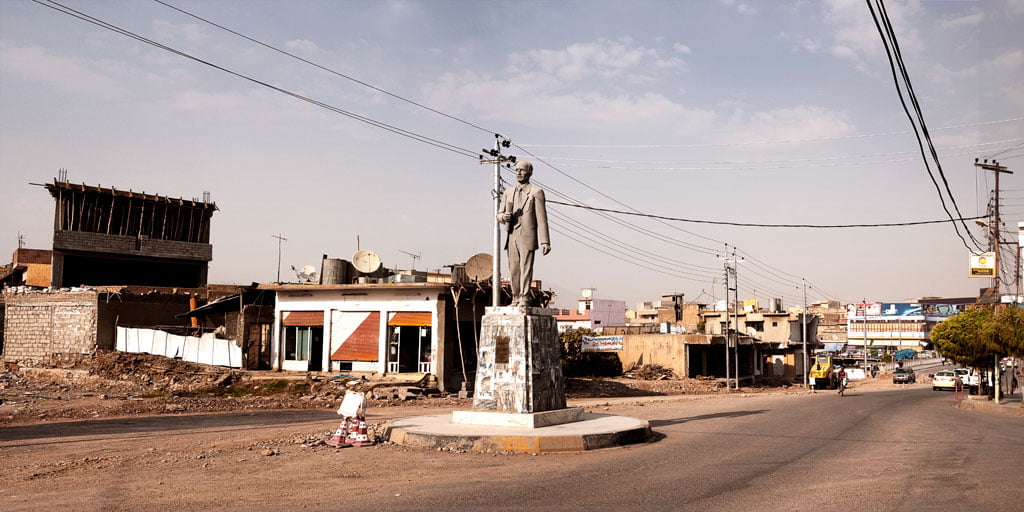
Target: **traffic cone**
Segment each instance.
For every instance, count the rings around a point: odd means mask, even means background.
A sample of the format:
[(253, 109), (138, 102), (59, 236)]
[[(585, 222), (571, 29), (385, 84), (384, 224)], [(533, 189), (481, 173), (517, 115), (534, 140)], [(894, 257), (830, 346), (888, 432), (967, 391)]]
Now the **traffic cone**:
[(348, 437), (346, 440), (347, 444), (356, 447), (372, 446), (376, 443), (370, 440), (367, 432), (368, 431), (364, 416), (359, 416), (354, 418), (353, 417), (354, 430), (350, 432)]
[(339, 426), (331, 438), (331, 439), (326, 442), (327, 445), (335, 447), (341, 447), (348, 446), (347, 440), (348, 432), (348, 423), (347, 425), (348, 418), (345, 418)]

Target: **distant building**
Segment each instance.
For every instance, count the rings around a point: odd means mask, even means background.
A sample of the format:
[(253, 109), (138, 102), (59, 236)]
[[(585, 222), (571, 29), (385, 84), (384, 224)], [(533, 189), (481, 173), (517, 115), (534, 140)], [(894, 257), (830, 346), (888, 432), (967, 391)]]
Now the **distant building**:
[(21, 248), (14, 251), (10, 265), (0, 265), (0, 289), (11, 286), (28, 286), (45, 288), (51, 286), (51, 263), (52, 253), (48, 250), (29, 249)]
[(969, 306), (977, 303), (979, 299), (972, 297), (950, 298), (940, 298), (931, 297), (919, 299), (915, 302), (893, 303), (873, 302), (847, 305), (847, 349), (863, 350), (865, 346), (877, 356), (903, 349), (924, 350), (933, 348), (930, 334), (935, 325), (963, 311)]
[(621, 326), (626, 325), (626, 306), (624, 301), (605, 299), (600, 299), (593, 297), (594, 289), (583, 289), (577, 304), (577, 310), (560, 310), (555, 316), (559, 332), (575, 329), (587, 329), (601, 333), (606, 327)]
[(204, 200), (188, 200), (107, 187), (89, 186), (54, 180), (53, 183), (43, 185), (55, 199), (51, 285), (58, 288), (75, 286), (130, 285), (185, 287), (204, 287), (207, 283), (208, 266), (213, 253), (210, 241), (211, 220), (217, 204)]

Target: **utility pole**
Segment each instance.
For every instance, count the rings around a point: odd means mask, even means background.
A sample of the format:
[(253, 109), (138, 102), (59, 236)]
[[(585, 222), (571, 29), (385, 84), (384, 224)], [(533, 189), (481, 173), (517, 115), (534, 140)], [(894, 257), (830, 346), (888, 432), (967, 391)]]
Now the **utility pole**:
[[(731, 322), (729, 316), (729, 272), (730, 274), (728, 259), (727, 257), (724, 262), (725, 278), (725, 292), (724, 299), (725, 307), (724, 312), (725, 320), (724, 324), (725, 344), (725, 366), (726, 390), (731, 389), (730, 372), (730, 353), (731, 335), (729, 327)], [(726, 254), (728, 250), (728, 244), (726, 244)]]
[(281, 256), (281, 252), (282, 242), (288, 240), (280, 234), (277, 235), (272, 235), (272, 238), (278, 239), (278, 252), (277, 273), (277, 277), (276, 284), (281, 282), (280, 278)]
[(999, 165), (994, 159), (990, 165), (988, 158), (981, 162), (976, 157), (974, 165), (985, 170), (992, 171), (995, 176), (994, 203), (993, 221), (990, 227), (992, 234), (993, 246), (995, 262), (995, 267), (993, 287), (993, 294), (997, 305), (1000, 301), (1001, 260), (999, 247), (1000, 235), (1000, 210), (999, 206), (1000, 190), (1000, 175), (1004, 173), (1007, 174), (1013, 174), (1010, 170), (1004, 166)]
[(868, 328), (867, 324), (868, 318), (868, 309), (867, 305), (866, 298), (864, 298), (864, 322), (863, 331), (864, 335), (863, 342), (863, 362), (864, 360), (863, 368), (866, 373), (867, 370), (867, 344)]
[(511, 167), (507, 162), (515, 163), (516, 159), (514, 156), (505, 156), (501, 154), (501, 147), (507, 148), (511, 147), (511, 141), (503, 137), (499, 134), (495, 134), (495, 147), (491, 150), (482, 150), (492, 158), (486, 159), (480, 154), (480, 164), (494, 163), (494, 174), (492, 194), (493, 202), (493, 209), (491, 213), (493, 220), (492, 273), (492, 307), (500, 307), (501, 285), (500, 269), (501, 253), (501, 234), (500, 223), (497, 218), (501, 205), (502, 191), (501, 187), (500, 174), (502, 164)]
[(802, 277), (803, 291), (803, 308), (801, 313), (802, 333), (802, 357), (803, 387), (808, 388), (808, 368), (807, 345), (807, 328), (806, 321), (807, 299), (807, 289), (806, 280)]
[(740, 336), (739, 327), (739, 312), (738, 289), (738, 263), (734, 246), (733, 251), (733, 274), (735, 321), (734, 325), (735, 335), (735, 351), (734, 355), (735, 375), (736, 380), (735, 389), (739, 391), (739, 340)]
[(17, 237), (17, 245), (19, 250), (21, 250), (24, 246), (24, 235), (19, 229)]

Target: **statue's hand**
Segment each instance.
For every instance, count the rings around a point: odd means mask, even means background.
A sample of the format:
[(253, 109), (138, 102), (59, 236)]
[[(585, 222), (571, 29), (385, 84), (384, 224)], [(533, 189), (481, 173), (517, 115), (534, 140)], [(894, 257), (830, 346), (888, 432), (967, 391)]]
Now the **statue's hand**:
[(542, 255), (547, 255), (550, 251), (551, 249), (550, 244), (543, 243), (545, 244), (541, 244), (541, 247)]
[(502, 213), (498, 215), (498, 219), (500, 223), (506, 223), (510, 222), (511, 218), (511, 215), (507, 213)]

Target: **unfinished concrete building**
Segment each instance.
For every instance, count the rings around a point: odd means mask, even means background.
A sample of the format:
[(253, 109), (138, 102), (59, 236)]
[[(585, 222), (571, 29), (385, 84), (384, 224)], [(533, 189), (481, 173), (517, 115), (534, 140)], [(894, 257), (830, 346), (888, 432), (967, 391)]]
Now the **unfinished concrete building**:
[(166, 286), (195, 288), (207, 285), (208, 264), (212, 259), (212, 246), (210, 242), (211, 219), (218, 206), (207, 200), (191, 200), (66, 182), (55, 180), (50, 184), (43, 185), (55, 199), (52, 268), (52, 287), (119, 285)]

